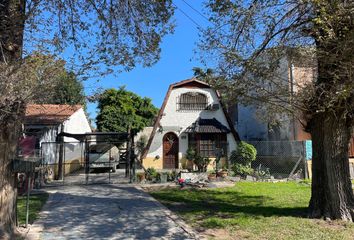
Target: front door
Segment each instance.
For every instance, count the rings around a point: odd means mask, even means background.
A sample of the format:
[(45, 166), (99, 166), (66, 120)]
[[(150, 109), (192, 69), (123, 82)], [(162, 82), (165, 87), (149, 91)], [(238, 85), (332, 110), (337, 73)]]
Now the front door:
[(166, 169), (171, 169), (178, 168), (178, 149), (179, 151), (178, 137), (176, 134), (172, 133), (168, 133), (164, 135), (163, 140), (163, 168)]

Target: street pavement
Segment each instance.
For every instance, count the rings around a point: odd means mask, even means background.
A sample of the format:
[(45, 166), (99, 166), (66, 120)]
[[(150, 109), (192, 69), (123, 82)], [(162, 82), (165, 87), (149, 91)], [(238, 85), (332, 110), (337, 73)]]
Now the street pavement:
[(103, 184), (99, 185), (71, 185), (52, 188), (47, 188), (50, 196), (40, 215), (40, 217), (31, 227), (26, 239), (33, 240), (41, 239), (45, 240), (58, 239), (153, 239), (194, 239), (198, 237), (187, 225), (148, 194), (137, 187), (127, 184)]

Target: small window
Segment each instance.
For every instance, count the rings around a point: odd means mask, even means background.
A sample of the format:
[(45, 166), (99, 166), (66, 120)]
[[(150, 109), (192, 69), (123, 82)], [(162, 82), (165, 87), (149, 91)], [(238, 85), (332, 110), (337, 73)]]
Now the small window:
[(206, 95), (201, 93), (193, 92), (186, 92), (188, 93), (181, 94), (177, 101), (177, 110), (185, 110), (189, 111), (198, 110), (203, 110), (207, 108), (208, 104), (208, 100)]

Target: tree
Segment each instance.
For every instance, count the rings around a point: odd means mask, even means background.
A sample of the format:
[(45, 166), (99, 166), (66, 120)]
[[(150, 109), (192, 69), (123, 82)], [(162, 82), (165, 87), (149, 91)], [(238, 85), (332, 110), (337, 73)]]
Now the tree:
[(85, 97), (82, 84), (78, 79), (75, 73), (71, 71), (67, 71), (65, 67), (66, 63), (64, 60), (56, 58), (52, 55), (48, 55), (36, 52), (30, 56), (29, 56), (24, 59), (29, 66), (26, 67), (26, 75), (32, 80), (27, 82), (32, 87), (27, 90), (27, 97), (28, 101), (39, 104), (67, 104), (71, 105), (78, 104), (85, 105)]
[(223, 76), (218, 74), (214, 69), (208, 68), (204, 70), (202, 68), (198, 67), (194, 67), (193, 69), (194, 75), (197, 79), (205, 82), (212, 86), (218, 91), (224, 104), (225, 104), (227, 108), (232, 107), (234, 103), (233, 100), (234, 99), (232, 91), (229, 91), (229, 83), (227, 79)]
[(23, 70), (26, 66), (22, 58), (24, 54), (30, 55), (31, 50), (47, 49), (55, 53), (72, 53), (70, 61), (75, 71), (84, 79), (94, 74), (98, 76), (112, 72), (111, 66), (121, 66), (120, 70), (131, 70), (137, 63), (149, 67), (158, 60), (160, 55), (160, 44), (163, 36), (173, 31), (173, 25), (169, 22), (174, 10), (171, 0), (161, 1), (134, 1), (116, 0), (111, 1), (97, 0), (75, 0), (49, 1), (27, 0), (5, 0), (0, 3), (0, 76), (1, 82), (0, 113), (0, 143), (6, 144), (6, 149), (2, 147), (0, 151), (0, 185), (2, 189), (0, 193), (0, 238), (7, 232), (13, 232), (15, 213), (14, 209), (16, 196), (15, 175), (11, 173), (11, 160), (14, 155), (20, 130), (20, 124), (24, 114), (25, 105), (30, 99), (22, 87), (29, 85), (27, 72)]
[[(354, 1), (336, 0), (331, 1), (321, 0), (294, 1), (290, 0), (252, 1), (229, 1), (209, 0), (206, 5), (210, 11), (209, 19), (212, 24), (207, 30), (203, 31), (203, 38), (200, 43), (201, 50), (214, 57), (217, 56), (219, 74), (230, 80), (229, 91), (233, 91), (239, 102), (253, 102), (270, 108), (275, 111), (284, 112), (284, 111), (306, 120), (306, 129), (312, 136), (313, 149), (312, 170), (312, 192), (309, 208), (309, 216), (316, 218), (320, 217), (350, 221), (354, 221), (354, 198), (349, 174), (348, 149), (349, 140), (353, 132), (354, 114), (354, 83), (353, 79), (354, 67)], [(313, 82), (296, 85), (301, 90), (294, 94), (290, 94), (288, 77), (279, 75), (279, 69), (283, 60), (296, 61), (306, 61), (303, 57), (308, 55), (309, 62), (314, 62), (317, 78)]]
[(109, 89), (105, 91), (99, 96), (98, 101), (99, 114), (97, 115), (96, 122), (98, 130), (105, 132), (126, 132), (129, 126), (131, 130), (134, 136), (145, 127), (151, 125), (157, 113), (157, 108), (153, 106), (150, 99), (145, 97), (143, 98), (132, 92), (128, 91), (123, 87), (117, 89)]
[(59, 76), (57, 84), (55, 87), (54, 91), (56, 95), (57, 96), (51, 99), (50, 99), (48, 103), (57, 104), (66, 104), (73, 105), (78, 104), (85, 105), (85, 97), (82, 84), (77, 78), (74, 72), (69, 72), (65, 71), (64, 73)]

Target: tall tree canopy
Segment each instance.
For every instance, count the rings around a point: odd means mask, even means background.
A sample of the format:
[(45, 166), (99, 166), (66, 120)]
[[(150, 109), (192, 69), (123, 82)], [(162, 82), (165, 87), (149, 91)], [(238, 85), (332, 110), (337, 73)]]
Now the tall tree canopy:
[(15, 201), (16, 197), (15, 176), (11, 171), (11, 159), (15, 152), (20, 129), (20, 122), (24, 115), (25, 103), (29, 101), (27, 86), (30, 86), (27, 75), (30, 65), (23, 61), (22, 57), (31, 55), (34, 50), (43, 49), (53, 53), (64, 53), (63, 56), (68, 56), (67, 62), (73, 67), (74, 71), (84, 79), (93, 75), (98, 76), (112, 72), (112, 66), (116, 66), (115, 70), (130, 70), (138, 64), (150, 66), (160, 58), (160, 44), (163, 36), (172, 32), (173, 28), (170, 19), (174, 11), (171, 0), (160, 1), (156, 0), (141, 1), (137, 0), (63, 0), (59, 1), (51, 0), (46, 1), (30, 0), (1, 0), (0, 5), (0, 99), (0, 143), (6, 147), (0, 147), (0, 185), (2, 190), (0, 194), (0, 238), (3, 238), (3, 232), (12, 232), (15, 221)]
[(151, 103), (151, 99), (145, 97), (143, 98), (132, 92), (128, 91), (123, 87), (117, 89), (109, 89), (105, 91), (99, 96), (98, 101), (99, 114), (97, 115), (96, 122), (98, 130), (105, 132), (126, 132), (129, 126), (131, 129), (133, 134), (136, 134), (145, 127), (151, 125), (153, 120), (157, 113), (157, 108)]
[[(354, 68), (354, 2), (345, 0), (312, 0), (300, 1), (288, 0), (250, 1), (246, 0), (236, 1), (230, 1), (210, 0), (205, 3), (210, 13), (209, 19), (212, 25), (203, 34), (203, 38), (200, 44), (202, 51), (219, 62), (219, 73), (230, 81), (229, 90), (235, 92), (234, 96), (238, 96), (238, 101), (252, 101), (294, 114), (305, 119), (307, 123), (306, 130), (311, 133), (313, 145), (312, 174), (312, 194), (309, 206), (310, 216), (353, 221), (354, 217), (354, 198), (349, 174), (348, 147), (349, 140), (353, 132), (354, 114), (354, 82), (353, 78)], [(301, 90), (296, 94), (289, 94), (289, 83), (288, 76), (280, 76), (279, 69), (284, 59), (291, 61), (304, 61), (305, 65), (309, 55), (312, 60), (307, 62), (314, 62), (317, 78), (312, 82), (296, 86)]]
[(205, 70), (199, 67), (194, 67), (193, 69), (194, 75), (197, 79), (205, 82), (212, 86), (221, 94), (222, 100), (227, 106), (234, 104), (233, 99), (235, 98), (233, 97), (232, 96), (233, 92), (228, 90), (229, 84), (229, 83), (225, 77), (223, 76), (218, 75), (218, 72), (210, 68), (205, 69)]
[(85, 105), (85, 98), (83, 85), (79, 80), (74, 72), (66, 70), (66, 62), (51, 55), (47, 55), (37, 52), (32, 55), (25, 58), (23, 66), (26, 70), (27, 80), (22, 82), (23, 84), (27, 84), (26, 94), (23, 89), (23, 94), (27, 96), (28, 101), (40, 104), (68, 104), (72, 105), (77, 104)]
[(69, 72), (65, 71), (59, 76), (57, 84), (54, 90), (55, 95), (52, 99), (51, 98), (49, 103), (56, 104), (67, 104), (71, 105), (78, 104), (85, 105), (85, 97), (84, 92), (83, 85), (78, 79), (75, 73), (73, 72)]

